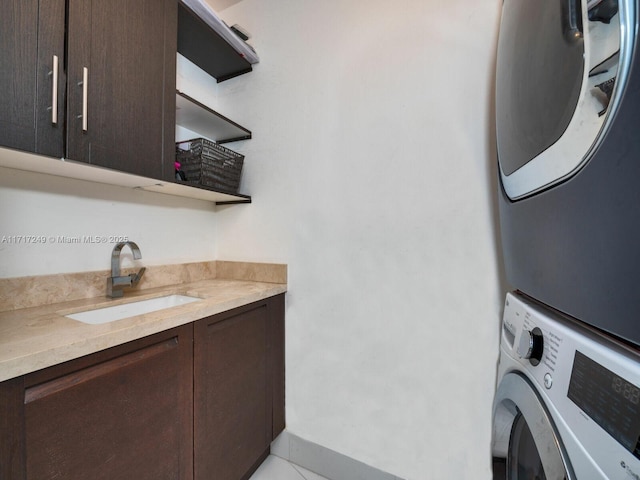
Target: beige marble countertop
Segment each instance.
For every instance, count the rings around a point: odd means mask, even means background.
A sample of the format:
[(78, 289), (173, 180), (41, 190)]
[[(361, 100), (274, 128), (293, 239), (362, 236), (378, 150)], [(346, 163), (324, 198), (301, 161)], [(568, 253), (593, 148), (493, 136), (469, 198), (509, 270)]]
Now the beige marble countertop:
[[(285, 292), (287, 288), (286, 283), (269, 283), (265, 282), (216, 278), (140, 290), (126, 291), (124, 298), (116, 299), (101, 297), (88, 298), (0, 312), (0, 382), (12, 378), (153, 334)], [(191, 303), (98, 325), (86, 324), (64, 316), (68, 314), (162, 296), (170, 294), (179, 294), (197, 297), (203, 300)]]

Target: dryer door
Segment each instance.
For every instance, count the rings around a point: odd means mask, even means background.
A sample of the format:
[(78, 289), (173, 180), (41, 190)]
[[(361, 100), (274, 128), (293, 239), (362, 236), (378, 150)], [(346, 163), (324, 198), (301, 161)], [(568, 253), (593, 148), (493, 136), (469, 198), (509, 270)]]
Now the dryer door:
[(515, 200), (548, 188), (574, 175), (589, 159), (606, 133), (608, 119), (616, 109), (622, 86), (625, 82), (633, 44), (633, 0), (504, 0), (497, 52), (496, 95), (496, 127), (498, 158), (502, 183), (509, 198)]
[(506, 459), (506, 479), (511, 480), (537, 479), (558, 480), (575, 480), (560, 438), (542, 401), (527, 379), (516, 373), (506, 374), (498, 388), (494, 404), (494, 457)]

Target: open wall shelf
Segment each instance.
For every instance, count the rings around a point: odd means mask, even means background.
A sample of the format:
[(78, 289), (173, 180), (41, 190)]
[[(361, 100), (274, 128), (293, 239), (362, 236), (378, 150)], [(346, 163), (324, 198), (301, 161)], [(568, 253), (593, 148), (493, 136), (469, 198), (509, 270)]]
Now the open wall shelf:
[(178, 52), (212, 76), (219, 82), (253, 71), (251, 64), (244, 58), (225, 40), (183, 3), (179, 1), (178, 28)]
[(249, 130), (227, 118), (203, 104), (181, 92), (176, 91), (176, 124), (192, 131), (206, 138), (219, 144), (242, 140), (250, 139), (252, 135)]

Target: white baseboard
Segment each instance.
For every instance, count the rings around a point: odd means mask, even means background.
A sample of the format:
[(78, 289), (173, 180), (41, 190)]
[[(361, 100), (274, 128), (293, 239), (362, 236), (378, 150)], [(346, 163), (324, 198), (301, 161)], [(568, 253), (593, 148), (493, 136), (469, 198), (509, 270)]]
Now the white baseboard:
[(401, 478), (382, 471), (349, 457), (312, 442), (303, 439), (284, 430), (271, 445), (271, 454), (277, 456), (331, 480), (402, 480)]

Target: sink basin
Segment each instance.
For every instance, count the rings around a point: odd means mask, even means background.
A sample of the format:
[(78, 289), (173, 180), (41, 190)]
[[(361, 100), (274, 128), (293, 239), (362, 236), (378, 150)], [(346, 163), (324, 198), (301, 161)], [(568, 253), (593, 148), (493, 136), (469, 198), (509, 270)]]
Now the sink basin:
[(133, 302), (66, 315), (66, 317), (88, 324), (101, 324), (152, 312), (187, 304), (201, 300), (200, 298), (181, 295), (170, 295), (166, 296)]

